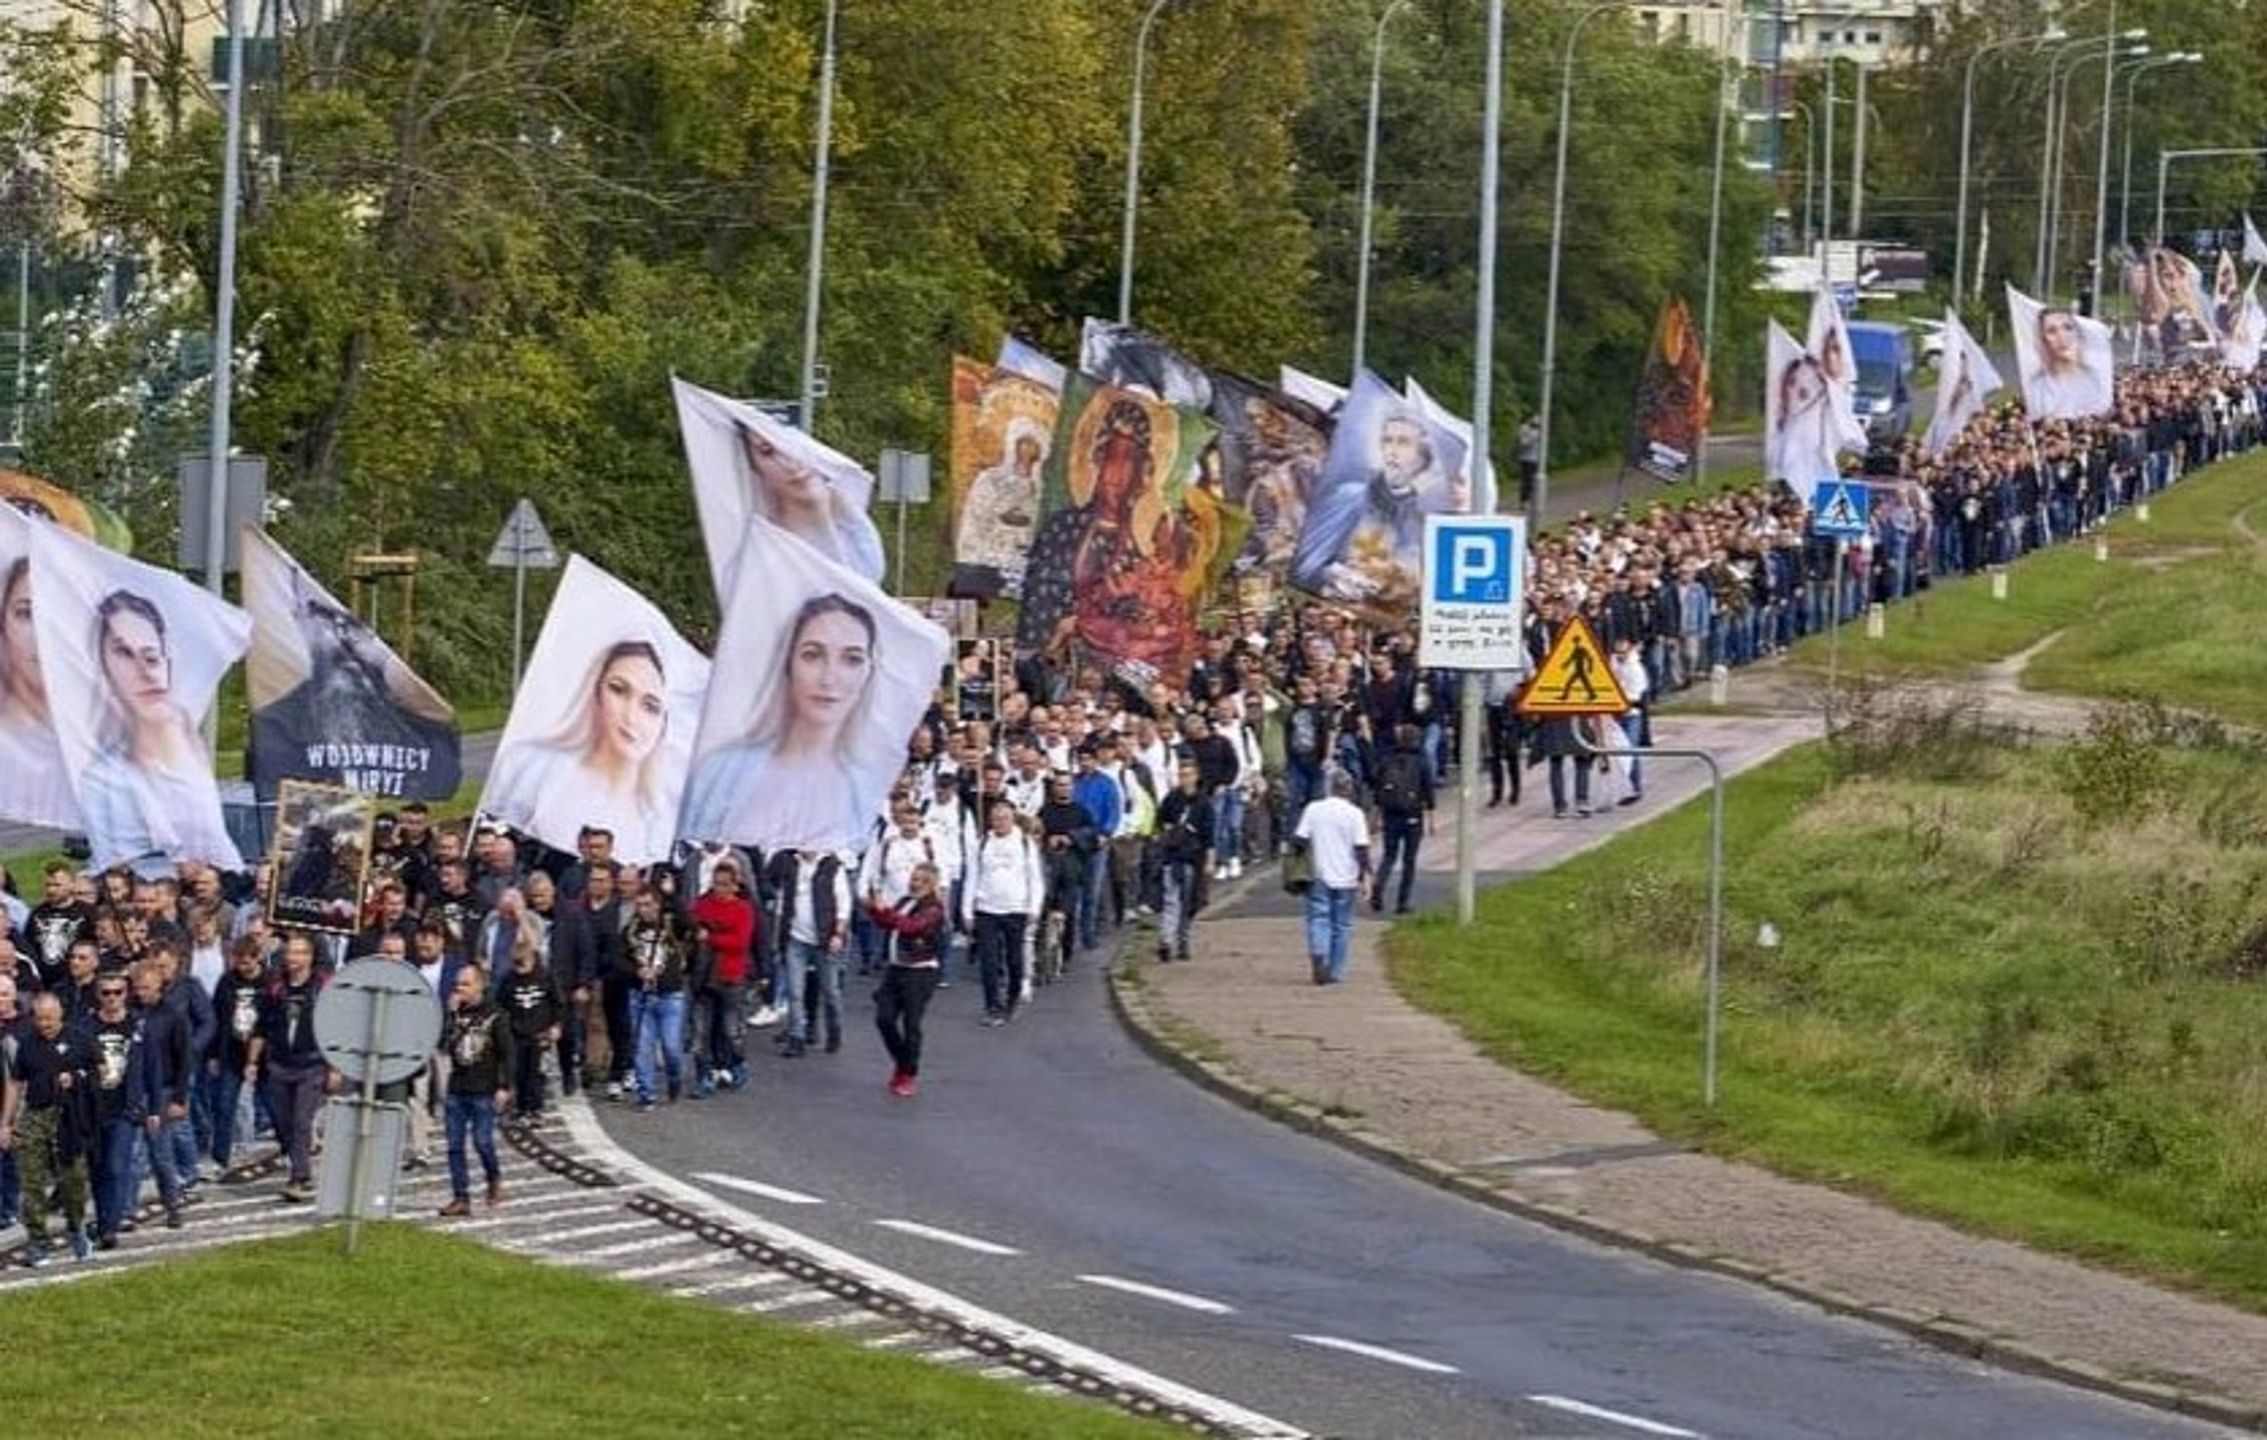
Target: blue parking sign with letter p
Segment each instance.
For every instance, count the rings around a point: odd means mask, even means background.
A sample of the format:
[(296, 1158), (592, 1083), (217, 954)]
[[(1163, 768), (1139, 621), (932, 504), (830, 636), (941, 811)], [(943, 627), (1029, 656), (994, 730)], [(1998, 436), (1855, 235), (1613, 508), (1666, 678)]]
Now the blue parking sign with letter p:
[(1502, 604), (1510, 598), (1514, 581), (1512, 532), (1496, 526), (1467, 527), (1444, 523), (1434, 531), (1435, 552), (1431, 569), (1434, 601), (1449, 604)]

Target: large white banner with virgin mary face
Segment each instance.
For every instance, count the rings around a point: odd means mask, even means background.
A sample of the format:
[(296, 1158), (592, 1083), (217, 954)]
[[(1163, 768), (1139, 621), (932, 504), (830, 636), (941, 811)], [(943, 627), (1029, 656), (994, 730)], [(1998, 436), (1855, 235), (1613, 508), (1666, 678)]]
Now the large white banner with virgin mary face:
[(174, 573), (107, 551), (52, 526), (32, 526), (31, 563), (37, 643), (58, 738), (97, 868), (160, 857), (167, 861), (196, 860), (236, 871), (244, 862), (225, 828), (209, 750), (199, 724), (227, 670), (246, 652), (252, 626), (249, 616)]
[(640, 865), (668, 860), (711, 668), (709, 660), (682, 638), (655, 605), (605, 570), (578, 555), (570, 557), (531, 656), (525, 683), (514, 704), (479, 804), (482, 812), (561, 850), (574, 851), (586, 826), (611, 832), (616, 859)]
[(2033, 420), (2086, 417), (2108, 412), (2113, 406), (2113, 340), (2108, 326), (2067, 309), (2041, 304), (2009, 286), (2006, 293), (2019, 379), (2027, 411)]
[(79, 828), (78, 805), (62, 763), (36, 633), (31, 564), (32, 528), (49, 523), (30, 519), (5, 502), (0, 502), (0, 820), (65, 829)]
[(734, 590), (726, 607), (678, 833), (681, 840), (729, 842), (764, 849), (855, 851), (864, 847), (886, 814), (890, 788), (905, 767), (909, 737), (935, 696), (952, 645), (946, 631), (856, 573), (759, 516), (751, 520)]
[(707, 553), (720, 606), (728, 602), (749, 519), (757, 515), (790, 532), (824, 556), (876, 581), (884, 575), (886, 562), (881, 537), (867, 511), (874, 487), (873, 475), (856, 462), (755, 407), (675, 379), (673, 390)]

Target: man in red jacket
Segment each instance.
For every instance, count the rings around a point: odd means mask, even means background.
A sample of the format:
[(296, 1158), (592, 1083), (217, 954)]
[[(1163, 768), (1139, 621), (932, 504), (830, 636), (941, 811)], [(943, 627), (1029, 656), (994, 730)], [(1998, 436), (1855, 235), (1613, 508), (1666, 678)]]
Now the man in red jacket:
[(748, 1072), (742, 1047), (744, 994), (752, 972), (758, 925), (756, 908), (743, 892), (738, 865), (728, 858), (715, 864), (708, 889), (693, 901), (689, 911), (710, 954), (706, 980), (697, 997), (696, 1030), (707, 1035), (707, 1054), (695, 1057), (701, 1072), (694, 1091), (696, 1097), (707, 1097), (716, 1086), (737, 1090), (745, 1086)]

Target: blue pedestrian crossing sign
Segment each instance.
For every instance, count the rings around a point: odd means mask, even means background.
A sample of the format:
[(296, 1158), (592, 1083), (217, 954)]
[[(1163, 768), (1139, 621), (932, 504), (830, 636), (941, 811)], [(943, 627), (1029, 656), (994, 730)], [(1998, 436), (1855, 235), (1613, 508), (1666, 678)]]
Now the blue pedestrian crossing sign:
[(1524, 519), (1515, 516), (1434, 514), (1425, 516), (1419, 662), (1423, 667), (1466, 670), (1506, 670), (1522, 668), (1526, 659), (1521, 633), (1526, 551)]
[(1836, 479), (1819, 482), (1813, 493), (1811, 505), (1811, 524), (1814, 534), (1839, 540), (1856, 540), (1868, 533), (1870, 513), (1870, 489), (1861, 483)]

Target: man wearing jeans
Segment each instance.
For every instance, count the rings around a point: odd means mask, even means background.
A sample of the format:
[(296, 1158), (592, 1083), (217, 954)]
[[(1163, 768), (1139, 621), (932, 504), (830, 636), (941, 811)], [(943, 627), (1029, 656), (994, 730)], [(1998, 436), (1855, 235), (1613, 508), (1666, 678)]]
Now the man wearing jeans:
[(634, 1033), (633, 1060), (638, 1112), (649, 1113), (655, 1106), (654, 1050), (659, 1046), (665, 1066), (668, 1099), (674, 1103), (681, 1097), (684, 1071), (685, 987), (690, 947), (674, 916), (664, 912), (660, 891), (649, 885), (640, 890), (634, 904), (634, 917), (625, 933), (624, 948), (631, 975), (631, 1002)]
[(1313, 862), (1312, 880), (1305, 902), (1311, 977), (1317, 986), (1343, 982), (1357, 893), (1370, 877), (1370, 850), (1366, 816), (1352, 801), (1353, 781), (1342, 772), (1334, 772), (1329, 781), (1330, 796), (1309, 805), (1299, 818), (1294, 839), (1308, 848)]
[(844, 969), (852, 917), (851, 876), (838, 855), (824, 850), (781, 850), (766, 868), (775, 898), (773, 933), (784, 938), (784, 980), (788, 1022), (779, 1042), (786, 1058), (799, 1058), (818, 1037), (823, 1017), (827, 1052), (840, 1050)]
[(470, 1214), (470, 1179), (467, 1152), (468, 1138), (480, 1157), (486, 1184), (485, 1201), (492, 1209), (503, 1197), (495, 1139), (496, 1115), (510, 1100), (509, 1078), (515, 1058), (515, 1040), (506, 1014), (488, 999), (487, 977), (476, 962), (459, 969), (449, 1002), (450, 1011), (441, 1049), (451, 1060), (445, 1107), (446, 1145), (452, 1198), (438, 1213), (447, 1218)]
[(1016, 807), (1004, 797), (993, 799), (987, 816), (988, 828), (975, 849), (963, 895), (963, 921), (971, 931), (984, 992), (986, 1026), (999, 1026), (1011, 1019), (1019, 1002), (1024, 980), (1024, 939), (1027, 928), (1043, 910), (1045, 883), (1038, 847), (1019, 828)]

